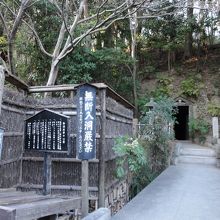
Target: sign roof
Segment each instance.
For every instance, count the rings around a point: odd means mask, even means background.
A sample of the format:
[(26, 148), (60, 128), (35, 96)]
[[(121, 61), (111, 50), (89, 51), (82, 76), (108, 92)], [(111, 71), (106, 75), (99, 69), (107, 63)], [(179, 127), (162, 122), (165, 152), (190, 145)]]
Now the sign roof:
[(70, 117), (60, 113), (58, 113), (52, 110), (48, 109), (44, 109), (34, 115), (24, 120), (26, 121), (37, 116), (42, 113), (46, 111), (46, 112), (50, 112), (52, 114), (58, 115), (62, 117), (69, 118), (70, 118)]

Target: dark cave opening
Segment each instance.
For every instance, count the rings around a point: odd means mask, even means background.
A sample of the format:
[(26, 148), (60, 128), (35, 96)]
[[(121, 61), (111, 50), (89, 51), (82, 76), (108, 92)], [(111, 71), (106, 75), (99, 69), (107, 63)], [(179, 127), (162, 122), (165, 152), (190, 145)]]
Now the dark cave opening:
[(174, 126), (175, 138), (178, 140), (188, 140), (189, 138), (189, 130), (188, 126), (189, 116), (189, 106), (178, 106), (178, 111), (176, 115), (176, 122)]

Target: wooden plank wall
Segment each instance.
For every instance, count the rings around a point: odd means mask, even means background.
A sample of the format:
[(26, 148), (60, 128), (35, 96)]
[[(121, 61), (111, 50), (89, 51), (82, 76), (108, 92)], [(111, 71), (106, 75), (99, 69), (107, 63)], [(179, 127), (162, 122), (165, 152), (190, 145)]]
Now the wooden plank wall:
[[(76, 96), (69, 98), (56, 98), (38, 99), (20, 94), (11, 91), (5, 90), (3, 98), (3, 103), (2, 114), (0, 118), (0, 126), (5, 129), (4, 141), (2, 155), (0, 163), (0, 187), (8, 187), (17, 186), (22, 190), (26, 191), (33, 189), (40, 191), (42, 187), (42, 178), (43, 154), (40, 152), (23, 152), (23, 143), (24, 121), (27, 118), (46, 108), (50, 109), (63, 114), (70, 116), (69, 123), (69, 138), (70, 150), (69, 155), (52, 153), (52, 192), (65, 194), (80, 195), (81, 186), (81, 161), (76, 158), (76, 133), (77, 129), (76, 124)], [(120, 183), (115, 177), (115, 172), (116, 166), (115, 162), (116, 158), (112, 149), (115, 137), (126, 135), (132, 135), (133, 110), (126, 107), (119, 102), (110, 97), (106, 97), (106, 115), (105, 132), (104, 137), (106, 145), (104, 152), (105, 170), (104, 180), (105, 202), (108, 207), (112, 203), (111, 199), (117, 194), (121, 197), (120, 193), (128, 192), (125, 186), (126, 180)], [(103, 143), (103, 138), (101, 130), (102, 124), (100, 93), (97, 99), (97, 159), (89, 162), (89, 173), (90, 199), (97, 199), (98, 195), (99, 165), (100, 151), (99, 153), (101, 137)], [(116, 193), (114, 189), (118, 190)], [(113, 197), (111, 193), (115, 194)]]
[(105, 205), (111, 209), (112, 213), (115, 213), (128, 202), (128, 193), (129, 187), (127, 183), (127, 178), (120, 182), (116, 177), (115, 172), (117, 167), (116, 162), (117, 158), (113, 150), (114, 143), (116, 138), (120, 136), (126, 136), (124, 135), (132, 136), (133, 130), (133, 110), (126, 107), (109, 96), (106, 101), (107, 103), (107, 112), (106, 116), (107, 120), (106, 125), (106, 142), (107, 147), (105, 153), (106, 168), (105, 183)]
[(6, 90), (3, 95), (2, 112), (0, 116), (0, 127), (4, 128), (3, 148), (1, 152), (0, 169), (0, 187), (4, 188), (18, 185), (21, 168), (21, 162), (23, 147), (22, 149), (23, 143), (23, 136), (25, 113), (25, 105), (22, 105), (25, 99), (24, 97), (19, 95), (15, 92), (10, 92)]

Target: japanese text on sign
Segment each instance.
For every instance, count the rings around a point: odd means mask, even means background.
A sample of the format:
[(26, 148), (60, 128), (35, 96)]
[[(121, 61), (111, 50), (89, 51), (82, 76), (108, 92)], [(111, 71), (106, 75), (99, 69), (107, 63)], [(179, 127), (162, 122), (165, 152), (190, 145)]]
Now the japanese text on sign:
[(63, 115), (59, 114), (56, 113), (49, 110), (43, 110), (43, 111), (26, 120), (25, 129), (25, 149), (30, 150), (55, 151), (67, 151), (67, 117)]
[(79, 159), (81, 159), (86, 160), (95, 158), (95, 150), (96, 144), (95, 140), (96, 128), (96, 90), (93, 86), (87, 85), (82, 85), (82, 86), (78, 88), (78, 106), (77, 115), (78, 119), (77, 146), (77, 155)]

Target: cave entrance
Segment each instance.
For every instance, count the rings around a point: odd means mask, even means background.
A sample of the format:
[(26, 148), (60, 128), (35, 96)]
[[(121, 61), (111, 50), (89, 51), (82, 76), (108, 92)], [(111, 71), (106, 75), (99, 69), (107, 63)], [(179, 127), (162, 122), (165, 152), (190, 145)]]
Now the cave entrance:
[(175, 139), (180, 140), (189, 140), (189, 129), (188, 125), (189, 119), (189, 106), (184, 106), (180, 105), (178, 106), (177, 104), (178, 112), (176, 114), (176, 122), (174, 126), (175, 138)]

